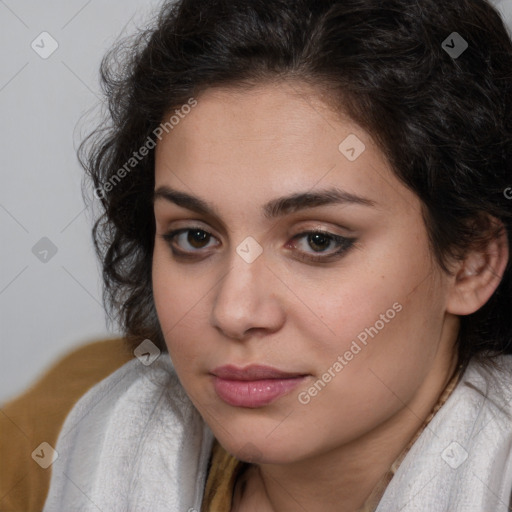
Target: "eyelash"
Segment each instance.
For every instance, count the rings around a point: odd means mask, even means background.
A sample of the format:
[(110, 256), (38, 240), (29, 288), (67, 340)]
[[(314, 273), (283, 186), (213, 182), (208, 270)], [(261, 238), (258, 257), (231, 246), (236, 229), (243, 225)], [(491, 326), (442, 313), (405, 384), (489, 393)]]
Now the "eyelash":
[[(304, 253), (299, 253), (296, 257), (303, 261), (319, 263), (326, 263), (342, 257), (355, 244), (356, 238), (349, 238), (320, 230), (312, 230), (310, 231), (305, 231), (293, 236), (291, 240), (299, 239), (309, 235), (322, 235), (328, 239), (329, 243), (333, 242), (339, 247), (336, 251), (325, 256), (305, 256)], [(182, 228), (159, 236), (164, 239), (169, 246), (174, 256), (180, 258), (187, 258), (191, 259), (197, 257), (185, 251), (177, 250), (173, 247), (174, 238), (181, 234), (192, 231), (201, 232), (213, 237), (209, 232), (197, 227)], [(200, 248), (196, 251), (192, 251), (192, 253), (200, 251)]]

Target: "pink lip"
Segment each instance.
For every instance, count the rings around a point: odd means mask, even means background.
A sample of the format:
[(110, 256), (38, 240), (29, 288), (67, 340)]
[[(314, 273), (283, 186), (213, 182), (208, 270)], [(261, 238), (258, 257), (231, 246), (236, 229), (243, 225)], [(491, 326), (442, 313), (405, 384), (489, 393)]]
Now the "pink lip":
[(286, 372), (270, 367), (258, 365), (252, 365), (245, 368), (238, 368), (231, 365), (227, 365), (215, 369), (211, 372), (214, 377), (214, 388), (218, 396), (229, 405), (241, 407), (256, 408), (269, 404), (278, 398), (288, 393), (307, 377), (303, 374)]

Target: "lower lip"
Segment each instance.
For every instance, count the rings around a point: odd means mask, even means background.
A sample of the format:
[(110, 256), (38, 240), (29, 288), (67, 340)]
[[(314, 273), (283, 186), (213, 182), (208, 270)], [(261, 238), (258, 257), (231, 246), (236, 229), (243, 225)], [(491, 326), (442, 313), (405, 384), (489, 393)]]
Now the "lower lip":
[(301, 383), (305, 379), (304, 375), (299, 377), (280, 379), (267, 379), (251, 381), (230, 380), (214, 377), (214, 387), (217, 394), (223, 401), (233, 406), (253, 408), (261, 407), (269, 404), (278, 398), (288, 393)]

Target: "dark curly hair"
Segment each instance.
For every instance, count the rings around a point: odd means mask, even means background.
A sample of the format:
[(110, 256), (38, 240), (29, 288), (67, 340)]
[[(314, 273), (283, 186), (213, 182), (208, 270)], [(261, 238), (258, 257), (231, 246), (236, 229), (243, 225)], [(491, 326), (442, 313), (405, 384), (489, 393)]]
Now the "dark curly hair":
[[(461, 258), (468, 249), (500, 234), (503, 226), (511, 243), (512, 191), (512, 44), (510, 34), (495, 7), (483, 0), (180, 0), (163, 4), (151, 25), (130, 38), (121, 39), (105, 56), (101, 65), (101, 84), (108, 103), (108, 119), (82, 142), (78, 156), (94, 187), (94, 195), (102, 201), (102, 214), (93, 227), (94, 244), (103, 266), (104, 298), (107, 313), (116, 319), (132, 349), (146, 337), (167, 351), (153, 302), (151, 271), (155, 230), (152, 198), (154, 186), (154, 147), (159, 125), (176, 109), (181, 109), (208, 88), (219, 86), (247, 88), (269, 81), (289, 79), (311, 84), (334, 106), (347, 114), (371, 135), (391, 164), (395, 175), (420, 198), (433, 254), (441, 268), (448, 273), (447, 258)], [(512, 265), (510, 259), (497, 291), (476, 313), (462, 317), (457, 343), (459, 363), (466, 364), (474, 355), (488, 362), (497, 354), (512, 353)], [(469, 44), (461, 55), (449, 53), (458, 34)]]

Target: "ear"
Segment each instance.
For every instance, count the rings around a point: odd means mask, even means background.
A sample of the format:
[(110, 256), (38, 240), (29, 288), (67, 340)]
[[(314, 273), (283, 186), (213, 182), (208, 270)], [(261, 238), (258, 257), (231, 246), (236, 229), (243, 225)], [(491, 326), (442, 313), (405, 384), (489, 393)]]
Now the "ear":
[(453, 277), (450, 282), (450, 288), (447, 300), (447, 312), (457, 315), (469, 315), (481, 308), (490, 298), (500, 283), (509, 259), (508, 239), (506, 230), (502, 222), (492, 217), (492, 225), (502, 227), (500, 234), (491, 240), (486, 246), (471, 250), (464, 259), (456, 264)]

